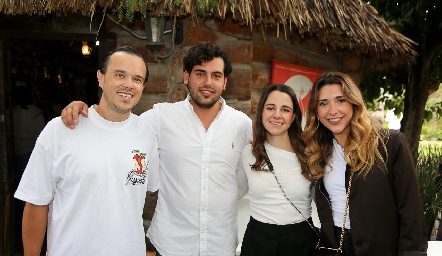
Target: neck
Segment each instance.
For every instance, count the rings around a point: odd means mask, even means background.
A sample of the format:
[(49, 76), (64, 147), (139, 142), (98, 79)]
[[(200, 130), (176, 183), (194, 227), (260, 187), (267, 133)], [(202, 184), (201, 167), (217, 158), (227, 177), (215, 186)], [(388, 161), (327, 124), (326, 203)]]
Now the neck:
[(339, 145), (343, 148), (345, 147), (345, 145), (347, 137), (345, 136), (346, 137), (342, 136), (336, 136), (334, 137)]
[(117, 113), (114, 111), (109, 110), (107, 107), (103, 106), (103, 104), (100, 104), (95, 107), (96, 112), (103, 118), (109, 121), (114, 122), (120, 122), (124, 121), (128, 119), (130, 115), (130, 112), (124, 113), (125, 114)]
[(213, 121), (214, 120), (221, 109), (222, 104), (218, 102), (215, 103), (212, 107), (208, 108), (203, 108), (195, 104), (191, 98), (190, 102), (193, 107), (193, 109), (195, 113), (196, 114), (206, 130), (208, 129)]
[(290, 152), (294, 152), (290, 142), (290, 139), (287, 133), (283, 134), (285, 135), (277, 136), (266, 136), (266, 142), (270, 145), (276, 148), (284, 150)]

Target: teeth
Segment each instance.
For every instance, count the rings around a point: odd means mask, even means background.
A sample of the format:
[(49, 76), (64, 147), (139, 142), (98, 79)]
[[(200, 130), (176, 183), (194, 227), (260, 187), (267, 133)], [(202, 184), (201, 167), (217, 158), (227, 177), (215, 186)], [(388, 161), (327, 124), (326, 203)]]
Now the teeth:
[(117, 94), (125, 98), (132, 98), (133, 96), (129, 94), (125, 93), (121, 93), (121, 92)]
[(278, 122), (276, 122), (270, 121), (271, 124), (278, 125), (282, 125), (282, 123)]
[(329, 119), (329, 121), (334, 122), (339, 121), (343, 118), (331, 118), (333, 119)]

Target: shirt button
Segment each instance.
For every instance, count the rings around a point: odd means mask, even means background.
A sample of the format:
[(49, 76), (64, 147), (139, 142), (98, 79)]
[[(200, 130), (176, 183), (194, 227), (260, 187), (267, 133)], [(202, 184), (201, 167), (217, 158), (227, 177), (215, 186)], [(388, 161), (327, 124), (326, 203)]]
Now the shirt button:
[(206, 188), (207, 187), (202, 187), (202, 190), (205, 190)]
[(203, 208), (200, 210), (203, 212), (205, 212), (205, 209)]
[(203, 230), (200, 232), (203, 234), (206, 232)]

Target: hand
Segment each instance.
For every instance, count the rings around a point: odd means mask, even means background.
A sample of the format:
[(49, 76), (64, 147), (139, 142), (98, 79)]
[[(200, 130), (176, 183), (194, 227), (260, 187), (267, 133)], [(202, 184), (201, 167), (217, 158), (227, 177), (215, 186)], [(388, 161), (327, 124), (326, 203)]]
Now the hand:
[(84, 117), (88, 117), (88, 105), (81, 101), (73, 101), (62, 110), (61, 114), (61, 118), (64, 124), (68, 127), (72, 129), (74, 129), (76, 124), (78, 124), (78, 116), (80, 112)]

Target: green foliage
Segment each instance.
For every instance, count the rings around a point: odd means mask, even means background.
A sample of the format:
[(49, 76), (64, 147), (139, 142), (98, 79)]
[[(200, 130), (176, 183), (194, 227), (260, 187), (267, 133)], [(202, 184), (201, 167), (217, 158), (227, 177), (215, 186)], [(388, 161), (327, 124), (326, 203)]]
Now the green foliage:
[(214, 10), (217, 6), (217, 2), (219, 1), (215, 0), (209, 0), (209, 5), (211, 10)]
[(439, 164), (442, 163), (442, 149), (441, 145), (431, 144), (428, 146), (421, 146), (418, 152), (413, 151), (413, 156), (416, 167), (417, 175), (424, 209), (428, 235), (429, 238), (438, 212), (442, 209), (442, 191), (441, 186), (442, 178), (441, 173), (438, 172)]
[[(384, 71), (365, 75), (363, 79), (360, 84), (360, 87), (366, 101), (371, 102), (375, 101), (380, 102), (385, 100), (386, 102), (385, 108), (388, 109), (396, 108), (399, 112), (403, 112), (404, 106), (403, 102), (404, 96), (404, 89), (407, 82), (407, 72), (405, 67), (400, 68), (402, 69)], [(382, 92), (385, 95), (381, 95)], [(386, 96), (391, 95), (393, 96)]]
[[(118, 19), (121, 23), (125, 16), (129, 22), (132, 22), (135, 16), (136, 12), (138, 12), (144, 17), (146, 13), (147, 9), (147, 5), (146, 0), (124, 0), (124, 6), (123, 4), (117, 9)], [(155, 3), (156, 1), (157, 0), (153, 0), (150, 2)]]
[(206, 9), (206, 5), (205, 0), (197, 0), (197, 3), (200, 10), (203, 15), (205, 14)]
[(442, 84), (440, 84), (438, 90), (430, 95), (425, 108), (428, 113), (428, 118), (424, 119), (429, 122), (433, 117), (439, 120), (442, 116)]
[[(367, 0), (391, 26), (418, 44), (414, 48), (417, 53), (416, 60), (412, 63), (385, 71), (375, 73), (368, 76), (364, 76), (362, 83), (367, 90), (375, 86), (380, 86), (393, 95), (400, 95), (400, 91), (404, 88), (411, 91), (407, 92), (405, 102), (411, 102), (414, 100), (422, 100), (417, 97), (412, 99), (416, 94), (424, 91), (431, 93), (436, 89), (442, 81), (442, 21), (441, 16), (442, 10), (442, 6), (439, 1), (431, 0), (396, 0), (392, 1), (378, 0)], [(423, 120), (419, 118), (424, 115), (427, 120), (440, 111), (438, 111), (440, 105), (434, 105), (434, 108), (425, 110), (421, 105), (417, 106), (410, 103), (404, 113), (404, 119), (408, 120), (412, 119), (420, 124)], [(410, 122), (406, 122), (404, 128), (408, 140), (415, 144), (421, 131), (419, 127), (415, 126)], [(372, 101), (377, 98), (369, 96), (373, 94), (367, 93), (368, 100)], [(396, 105), (394, 106), (398, 109), (403, 109)], [(413, 80), (413, 84), (408, 83)]]

